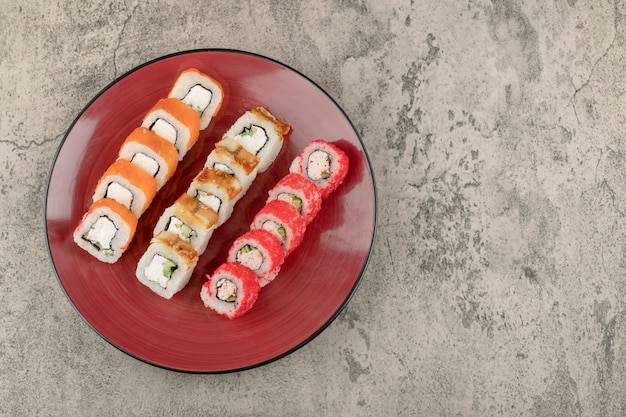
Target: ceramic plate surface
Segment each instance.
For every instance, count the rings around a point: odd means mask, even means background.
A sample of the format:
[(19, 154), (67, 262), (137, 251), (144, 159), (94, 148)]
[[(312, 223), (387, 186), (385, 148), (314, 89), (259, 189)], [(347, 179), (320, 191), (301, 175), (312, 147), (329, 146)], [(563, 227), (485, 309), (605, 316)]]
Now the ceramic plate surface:
[[(357, 287), (370, 256), (376, 225), (376, 200), (373, 176), (365, 149), (352, 124), (333, 99), (304, 75), (274, 60), (249, 53), (227, 50), (196, 50), (169, 55), (144, 64), (117, 79), (96, 96), (78, 116), (68, 131), (59, 149), (50, 173), (45, 210), (45, 222), (50, 258), (61, 286), (78, 312), (96, 332), (115, 347), (138, 359), (160, 367), (184, 372), (215, 373), (241, 370), (267, 363), (289, 354), (311, 340), (332, 322), (346, 304)], [(120, 260), (112, 265), (99, 262), (73, 243), (72, 232), (88, 208), (98, 179), (115, 159), (122, 142), (155, 103), (166, 96), (180, 72), (192, 66), (216, 78), (224, 88), (225, 98), (220, 112), (200, 135), (200, 140), (181, 162), (175, 175), (162, 189), (141, 218), (132, 244)], [(164, 209), (169, 206), (185, 191), (219, 138), (242, 113), (256, 105), (264, 106), (279, 119), (291, 125), (292, 130), (274, 164), (265, 172), (258, 175), (249, 191), (237, 204), (231, 218), (216, 230), (188, 285), (170, 300), (162, 299), (134, 278), (137, 262), (148, 246), (154, 225)], [(350, 169), (344, 184), (323, 202), (322, 210), (307, 229), (304, 242), (288, 257), (275, 281), (262, 289), (254, 307), (241, 318), (229, 320), (204, 307), (198, 292), (207, 275), (225, 260), (228, 249), (233, 240), (248, 230), (253, 216), (265, 203), (268, 191), (288, 170), (290, 163), (309, 142), (320, 137), (339, 146), (350, 157)]]

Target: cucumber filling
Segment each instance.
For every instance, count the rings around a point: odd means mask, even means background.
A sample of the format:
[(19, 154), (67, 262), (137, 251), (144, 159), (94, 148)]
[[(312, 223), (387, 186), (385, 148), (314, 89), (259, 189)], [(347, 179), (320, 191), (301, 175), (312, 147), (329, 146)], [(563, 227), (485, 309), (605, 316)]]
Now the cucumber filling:
[(286, 242), (285, 241), (286, 235), (286, 231), (285, 227), (280, 224), (270, 220), (266, 220), (262, 225), (261, 228), (268, 231), (278, 238), (282, 243)]
[(278, 200), (284, 201), (291, 204), (292, 205), (300, 212), (302, 211), (302, 199), (295, 195), (290, 193), (280, 193), (277, 197)]
[(106, 216), (100, 216), (94, 223), (86, 233), (82, 235), (82, 238), (89, 242), (106, 256), (113, 256), (114, 252), (111, 247), (111, 243), (118, 230), (113, 221)]
[(186, 105), (197, 112), (201, 116), (210, 104), (212, 97), (212, 92), (199, 84), (195, 84), (197, 85), (192, 86), (182, 100)]
[(161, 287), (165, 289), (170, 281), (174, 272), (178, 267), (175, 262), (159, 254), (155, 254), (150, 263), (144, 270), (144, 274), (148, 280), (158, 283)]
[(247, 267), (252, 270), (257, 270), (262, 267), (263, 261), (263, 256), (261, 252), (255, 247), (249, 244), (246, 244), (239, 250), (236, 256), (236, 261), (240, 264)]
[(171, 216), (166, 229), (166, 230), (171, 231), (177, 234), (182, 239), (189, 243), (190, 243), (192, 238), (198, 236), (197, 232), (188, 225), (178, 218), (174, 216)]
[(219, 300), (230, 303), (234, 303), (237, 298), (237, 287), (230, 279), (222, 278), (217, 281), (216, 286), (216, 296)]
[(328, 179), (330, 177), (331, 169), (331, 155), (326, 152), (320, 150), (316, 150), (309, 155), (306, 167), (307, 174), (310, 179), (315, 181), (320, 180)]
[(236, 138), (247, 151), (253, 154), (258, 154), (268, 142), (268, 137), (265, 129), (257, 125), (252, 124), (244, 128), (241, 133), (238, 134)]

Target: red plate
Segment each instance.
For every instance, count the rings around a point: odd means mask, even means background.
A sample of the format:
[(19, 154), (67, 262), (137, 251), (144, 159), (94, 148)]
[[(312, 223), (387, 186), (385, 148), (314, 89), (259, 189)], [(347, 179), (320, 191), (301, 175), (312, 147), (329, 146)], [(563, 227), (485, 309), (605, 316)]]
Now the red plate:
[[(356, 289), (370, 256), (376, 224), (376, 199), (373, 176), (364, 146), (347, 116), (321, 88), (298, 72), (274, 60), (248, 53), (225, 50), (198, 50), (169, 55), (147, 63), (118, 78), (93, 99), (72, 124), (59, 149), (50, 174), (47, 195), (45, 218), (50, 257), (60, 283), (72, 304), (95, 331), (114, 346), (138, 359), (163, 368), (188, 372), (215, 373), (240, 370), (268, 363), (294, 351), (311, 340), (334, 320)], [(136, 235), (129, 249), (115, 265), (100, 263), (72, 242), (72, 231), (89, 206), (97, 180), (116, 157), (121, 143), (158, 99), (166, 97), (178, 74), (187, 67), (195, 67), (219, 80), (224, 87), (225, 99), (220, 113), (201, 134), (200, 141), (186, 156), (175, 175), (159, 193), (150, 207), (140, 219)], [(134, 278), (137, 262), (147, 247), (156, 221), (164, 209), (184, 192), (214, 146), (215, 142), (240, 115), (254, 105), (263, 105), (278, 118), (292, 126), (292, 132), (275, 162), (265, 173), (259, 174), (245, 197), (238, 202), (230, 219), (216, 230), (187, 287), (169, 300), (162, 299)], [(277, 279), (262, 290), (254, 307), (240, 319), (229, 320), (204, 307), (198, 295), (206, 275), (224, 261), (231, 242), (247, 230), (254, 214), (263, 206), (269, 189), (287, 172), (290, 163), (310, 141), (320, 137), (339, 146), (350, 157), (350, 169), (344, 184), (323, 202), (322, 210), (307, 229), (304, 242), (286, 261)]]

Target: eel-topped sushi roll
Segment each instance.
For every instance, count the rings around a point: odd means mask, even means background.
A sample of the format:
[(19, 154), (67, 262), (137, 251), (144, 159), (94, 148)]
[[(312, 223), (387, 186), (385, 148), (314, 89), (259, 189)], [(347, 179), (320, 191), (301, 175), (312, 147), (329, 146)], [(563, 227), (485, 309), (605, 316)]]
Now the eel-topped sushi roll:
[(136, 270), (136, 276), (140, 282), (157, 294), (164, 298), (169, 299), (187, 285), (198, 260), (198, 254), (195, 248), (176, 233), (168, 231), (163, 231), (151, 239), (150, 244), (139, 261)]
[(220, 109), (222, 104), (224, 95), (222, 86), (217, 80), (195, 68), (188, 68), (179, 75), (168, 96), (180, 99), (189, 107), (198, 113), (200, 120), (199, 126), (200, 130), (207, 128), (210, 122)]
[(242, 193), (246, 192), (256, 177), (258, 172), (258, 158), (242, 148), (237, 152), (233, 153), (226, 146), (216, 146), (207, 157), (206, 161), (204, 166), (222, 171), (236, 178), (242, 187)]
[(237, 179), (225, 172), (214, 168), (204, 167), (193, 179), (186, 193), (193, 197), (216, 212), (218, 216), (215, 227), (217, 227), (224, 223), (230, 216), (234, 208), (234, 206), (241, 196), (242, 190), (241, 185)]
[(293, 205), (281, 200), (274, 200), (267, 203), (254, 217), (251, 224), (250, 229), (255, 230), (260, 229), (268, 231), (278, 239), (285, 252), (285, 257), (292, 253), (299, 245), (302, 241), (306, 228), (306, 223), (304, 219)]
[(134, 236), (138, 221), (136, 216), (128, 209), (114, 200), (105, 198), (93, 202), (73, 232), (73, 239), (76, 244), (100, 261), (107, 263), (115, 263), (127, 249)]
[(94, 202), (103, 198), (109, 198), (114, 200), (123, 205), (134, 213), (136, 217), (140, 217), (150, 205), (156, 194), (157, 190), (157, 184), (155, 178), (138, 166), (123, 158), (119, 158), (110, 165), (101, 177), (97, 185), (92, 198)]
[(262, 230), (251, 230), (238, 237), (232, 244), (229, 250), (227, 258), (228, 262), (235, 262), (247, 267), (257, 275), (260, 287), (263, 287), (275, 279), (284, 261), (285, 253), (279, 240), (269, 232), (261, 229)]
[(277, 119), (267, 109), (257, 106), (244, 113), (231, 127), (223, 136), (232, 138), (240, 143), (251, 153), (257, 156), (260, 160), (258, 168), (259, 172), (263, 172), (269, 168), (281, 150), (285, 135), (291, 130), (291, 126)]
[(200, 297), (205, 306), (212, 309), (217, 313), (230, 319), (238, 318), (252, 308), (258, 297), (260, 286), (257, 280), (257, 276), (248, 268), (237, 263), (228, 262), (219, 266), (211, 275), (207, 275), (207, 280), (203, 285), (200, 292)]
[(198, 113), (190, 108), (180, 100), (173, 97), (159, 100), (145, 116), (141, 126), (147, 128), (167, 140), (174, 145), (178, 153), (178, 160), (181, 161), (189, 150), (192, 148), (199, 138), (200, 120)]
[(168, 180), (172, 177), (176, 170), (178, 165), (178, 156), (177, 151), (173, 144), (145, 127), (138, 127), (132, 131), (121, 146), (119, 152), (119, 157), (127, 160), (138, 166), (155, 178), (157, 185), (157, 189), (162, 188)]
[(341, 185), (347, 175), (349, 162), (347, 155), (335, 145), (321, 139), (317, 139), (307, 145), (299, 156), (294, 159), (290, 167), (290, 172), (298, 173), (313, 182), (318, 188), (322, 194), (322, 198), (326, 198)]
[(155, 237), (164, 230), (178, 234), (180, 238), (189, 243), (196, 249), (199, 255), (205, 251), (218, 219), (218, 214), (212, 209), (190, 195), (183, 193), (170, 207), (166, 208), (156, 224), (153, 234)]
[(306, 224), (309, 224), (321, 209), (322, 199), (320, 191), (311, 181), (299, 174), (293, 173), (289, 173), (280, 180), (268, 193), (267, 203), (273, 200), (280, 200), (285, 201), (293, 205), (300, 213), (305, 220)]

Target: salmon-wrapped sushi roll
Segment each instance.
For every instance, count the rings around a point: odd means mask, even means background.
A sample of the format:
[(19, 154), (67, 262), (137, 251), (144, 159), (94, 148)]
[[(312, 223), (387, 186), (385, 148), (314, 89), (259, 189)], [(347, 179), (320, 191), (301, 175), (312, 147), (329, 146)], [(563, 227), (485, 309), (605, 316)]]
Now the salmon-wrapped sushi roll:
[(99, 180), (93, 195), (93, 202), (103, 198), (109, 198), (114, 200), (123, 205), (134, 213), (136, 217), (140, 217), (150, 205), (156, 194), (157, 190), (157, 184), (155, 178), (136, 165), (125, 159), (120, 158), (110, 165)]
[(150, 244), (139, 261), (136, 270), (136, 276), (140, 282), (159, 295), (164, 298), (169, 299), (187, 285), (198, 260), (198, 254), (196, 250), (191, 244), (180, 238), (178, 234), (166, 230), (153, 237)]
[(306, 224), (309, 224), (321, 209), (322, 200), (321, 193), (317, 187), (309, 180), (299, 174), (293, 173), (289, 173), (278, 182), (268, 193), (267, 203), (273, 200), (280, 200), (285, 201), (291, 204), (298, 210), (305, 220)]
[(208, 127), (209, 123), (217, 113), (221, 107), (224, 95), (222, 86), (217, 80), (195, 68), (188, 68), (181, 73), (174, 84), (168, 96), (180, 99), (189, 107), (198, 113), (200, 120), (199, 128), (202, 130)]
[(217, 227), (222, 224), (229, 218), (232, 213), (234, 206), (241, 196), (242, 192), (242, 187), (238, 180), (232, 176), (224, 172), (217, 169), (204, 167), (193, 179), (186, 193), (193, 197), (216, 212), (218, 216), (215, 227)]
[(159, 100), (145, 116), (141, 126), (147, 128), (167, 140), (174, 145), (178, 153), (179, 162), (193, 146), (197, 141), (199, 137), (200, 119), (197, 112), (193, 110), (180, 100), (172, 97)]
[(226, 146), (216, 146), (207, 157), (206, 161), (204, 166), (222, 171), (232, 176), (238, 180), (242, 187), (242, 193), (245, 193), (256, 177), (258, 172), (257, 166), (259, 161), (257, 157), (248, 152), (240, 146), (236, 152), (231, 152), (230, 148)]
[(132, 131), (121, 146), (119, 152), (119, 157), (128, 160), (141, 168), (155, 178), (157, 185), (157, 189), (162, 188), (168, 180), (172, 177), (176, 170), (178, 165), (178, 156), (177, 151), (173, 144), (145, 127), (138, 127)]
[(239, 237), (234, 241), (229, 250), (227, 260), (229, 262), (236, 262), (250, 269), (257, 275), (260, 286), (263, 287), (272, 281), (277, 276), (284, 261), (285, 253), (280, 241), (272, 234), (265, 230), (250, 230)]
[(251, 309), (258, 297), (260, 286), (257, 280), (257, 276), (248, 268), (240, 264), (227, 262), (219, 266), (211, 276), (207, 275), (208, 280), (203, 285), (200, 292), (200, 296), (206, 308), (210, 308), (219, 314), (230, 319), (238, 318)]
[(318, 138), (307, 145), (299, 156), (295, 158), (290, 167), (290, 172), (298, 173), (311, 181), (318, 187), (322, 194), (322, 198), (326, 198), (341, 185), (347, 174), (349, 161), (347, 155), (335, 145)]
[(100, 261), (108, 263), (116, 263), (128, 247), (134, 236), (138, 221), (136, 216), (128, 209), (114, 200), (104, 198), (94, 202), (83, 216), (80, 222), (73, 232), (73, 239), (76, 244)]
[(284, 201), (278, 200), (274, 200), (267, 203), (255, 216), (250, 227), (251, 230), (261, 229), (266, 230), (275, 236), (280, 242), (285, 252), (285, 257), (294, 251), (302, 241), (306, 228), (306, 224), (304, 219), (293, 205)]
[(164, 230), (178, 234), (180, 238), (189, 243), (196, 249), (199, 255), (205, 251), (218, 219), (218, 214), (212, 209), (188, 194), (184, 193), (171, 206), (164, 210), (154, 229), (153, 235), (155, 236)]
[(258, 168), (259, 172), (263, 172), (269, 168), (281, 150), (285, 137), (291, 129), (289, 125), (277, 119), (266, 109), (262, 107), (255, 107), (242, 115), (223, 136), (233, 138), (243, 145), (249, 152), (257, 156), (260, 160)]

